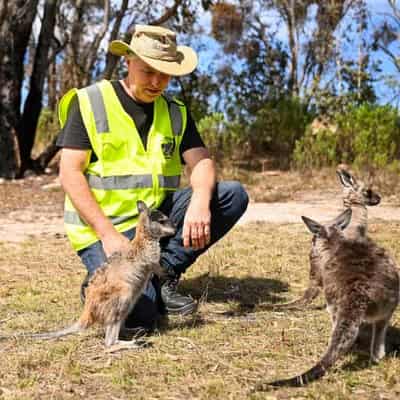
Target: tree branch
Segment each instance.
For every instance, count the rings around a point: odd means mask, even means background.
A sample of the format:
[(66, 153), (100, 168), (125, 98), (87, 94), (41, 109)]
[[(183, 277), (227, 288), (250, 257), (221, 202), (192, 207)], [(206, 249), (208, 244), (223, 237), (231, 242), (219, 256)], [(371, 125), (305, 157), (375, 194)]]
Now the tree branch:
[(104, 10), (103, 23), (102, 27), (95, 37), (93, 44), (89, 49), (90, 49), (86, 55), (86, 63), (85, 70), (88, 76), (90, 76), (94, 65), (98, 56), (98, 51), (101, 41), (104, 37), (108, 29), (110, 16), (110, 0), (104, 0)]
[[(129, 2), (129, 0), (123, 0), (120, 9), (117, 11), (114, 24), (112, 30), (110, 34), (110, 42), (114, 40), (118, 37), (123, 18), (125, 15)], [(119, 57), (114, 55), (107, 51), (105, 63), (105, 68), (103, 74), (103, 79), (111, 79), (113, 73), (117, 64)]]
[(178, 8), (181, 5), (182, 1), (182, 0), (175, 0), (174, 4), (172, 7), (168, 8), (166, 8), (165, 12), (162, 16), (157, 19), (150, 22), (149, 25), (160, 25), (164, 23), (174, 16), (175, 15), (176, 15)]

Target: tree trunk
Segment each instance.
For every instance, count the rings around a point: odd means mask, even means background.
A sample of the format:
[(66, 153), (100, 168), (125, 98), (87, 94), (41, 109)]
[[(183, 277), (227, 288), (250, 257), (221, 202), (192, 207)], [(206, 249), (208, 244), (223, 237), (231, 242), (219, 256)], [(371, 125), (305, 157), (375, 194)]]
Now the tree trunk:
[(21, 162), (20, 174), (22, 175), (28, 169), (35, 169), (40, 166), (35, 166), (31, 158), (31, 153), (34, 143), (36, 128), (42, 107), (43, 87), (49, 63), (48, 57), (55, 26), (57, 6), (57, 0), (47, 0), (45, 3), (44, 13), (39, 38), (33, 65), (32, 76), (31, 74), (29, 93), (25, 102), (23, 114), (18, 127), (18, 134)]
[(47, 81), (47, 90), (48, 98), (47, 105), (50, 110), (54, 112), (56, 110), (57, 102), (58, 91), (57, 90), (57, 65), (55, 61), (53, 61), (50, 65), (48, 70)]
[(288, 82), (288, 89), (292, 94), (293, 97), (297, 97), (299, 93), (298, 92), (298, 81), (297, 77), (298, 67), (298, 47), (296, 31), (298, 28), (296, 17), (295, 0), (290, 0), (287, 5), (287, 18), (288, 38), (291, 57), (290, 62), (290, 74)]
[(18, 0), (10, 1), (6, 0), (3, 4), (1, 10), (0, 23), (0, 105), (0, 177), (11, 178), (18, 176), (20, 164), (17, 140), (17, 128), (20, 118), (21, 96), (21, 91), (24, 74), (23, 70), (24, 66), (24, 59), (30, 36), (33, 22), (36, 15), (38, 0)]
[[(110, 36), (110, 42), (118, 38), (119, 33), (123, 18), (125, 16), (126, 12), (129, 2), (129, 0), (123, 0), (119, 11), (116, 13), (115, 20)], [(120, 58), (114, 55), (107, 51), (105, 63), (105, 68), (103, 74), (103, 79), (111, 79), (113, 73)]]

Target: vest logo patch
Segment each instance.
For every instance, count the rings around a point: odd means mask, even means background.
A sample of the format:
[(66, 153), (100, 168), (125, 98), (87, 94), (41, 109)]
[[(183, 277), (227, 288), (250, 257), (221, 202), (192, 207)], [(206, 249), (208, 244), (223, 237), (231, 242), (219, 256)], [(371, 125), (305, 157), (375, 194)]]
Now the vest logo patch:
[(174, 152), (176, 144), (175, 145), (175, 140), (170, 138), (166, 138), (164, 143), (161, 144), (162, 151), (165, 157), (165, 158), (170, 159), (172, 156)]

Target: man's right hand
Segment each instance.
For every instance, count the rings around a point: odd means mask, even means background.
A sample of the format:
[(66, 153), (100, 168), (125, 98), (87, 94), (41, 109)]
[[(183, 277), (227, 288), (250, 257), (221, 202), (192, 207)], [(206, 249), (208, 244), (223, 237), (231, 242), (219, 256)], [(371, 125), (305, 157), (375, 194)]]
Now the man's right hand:
[(102, 245), (107, 258), (108, 258), (113, 254), (119, 252), (125, 254), (129, 251), (130, 243), (129, 239), (120, 233), (114, 230), (114, 231), (108, 233), (101, 238)]

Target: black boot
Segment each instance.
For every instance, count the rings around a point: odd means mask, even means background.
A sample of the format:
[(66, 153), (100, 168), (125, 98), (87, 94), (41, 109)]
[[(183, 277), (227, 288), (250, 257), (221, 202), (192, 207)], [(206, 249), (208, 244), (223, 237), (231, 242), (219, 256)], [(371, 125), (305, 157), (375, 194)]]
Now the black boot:
[(80, 295), (81, 303), (84, 304), (85, 302), (86, 294), (86, 290), (89, 284), (90, 278), (93, 276), (90, 274), (88, 272), (84, 280), (81, 285), (80, 291)]
[(169, 277), (164, 280), (161, 286), (161, 297), (165, 307), (165, 311), (169, 314), (182, 315), (187, 315), (191, 314), (196, 311), (197, 305), (194, 300), (190, 296), (186, 296), (182, 295), (177, 292), (177, 288), (179, 281), (179, 276), (175, 276), (173, 277)]

